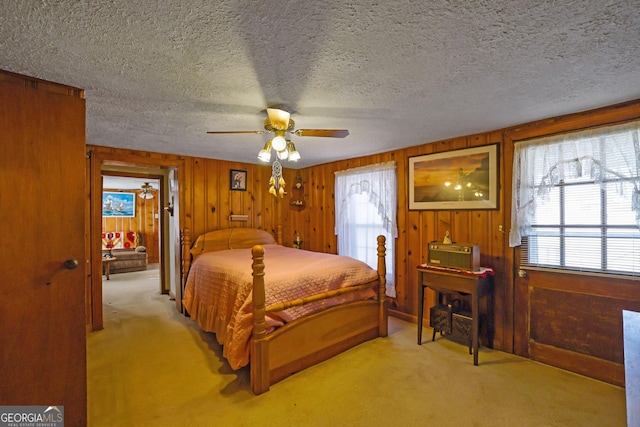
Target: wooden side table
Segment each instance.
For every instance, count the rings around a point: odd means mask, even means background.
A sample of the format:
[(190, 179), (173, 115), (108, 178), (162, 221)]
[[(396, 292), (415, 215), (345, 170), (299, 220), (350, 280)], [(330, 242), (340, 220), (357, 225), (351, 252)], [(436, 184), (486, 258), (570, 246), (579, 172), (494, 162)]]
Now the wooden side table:
[(493, 270), (485, 271), (484, 275), (473, 272), (461, 271), (456, 271), (452, 269), (438, 269), (420, 266), (418, 270), (418, 345), (422, 345), (422, 335), (424, 311), (424, 294), (425, 288), (429, 287), (437, 292), (455, 292), (471, 295), (472, 337), (472, 349), (474, 360), (474, 365), (478, 366), (479, 328), (479, 320), (480, 314), (479, 303), (480, 297), (492, 295), (493, 281)]
[(117, 259), (115, 258), (117, 257), (102, 257), (102, 263), (104, 274), (105, 275), (107, 280), (109, 280), (110, 268), (111, 262)]

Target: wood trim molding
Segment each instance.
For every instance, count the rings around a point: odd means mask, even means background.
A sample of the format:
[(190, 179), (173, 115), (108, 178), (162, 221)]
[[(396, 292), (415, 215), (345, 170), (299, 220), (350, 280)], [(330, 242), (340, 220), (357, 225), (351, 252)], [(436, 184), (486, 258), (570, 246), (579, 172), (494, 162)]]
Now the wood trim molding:
[[(102, 226), (102, 199), (101, 195), (102, 179), (102, 165), (111, 165), (141, 167), (161, 167), (176, 168), (178, 172), (178, 180), (184, 184), (179, 186), (179, 206), (185, 206), (184, 183), (185, 178), (186, 158), (181, 156), (104, 147), (87, 145), (86, 149), (90, 167), (90, 174), (89, 178), (90, 186), (89, 192), (90, 202), (91, 236), (100, 236)], [(90, 295), (91, 299), (90, 310), (87, 314), (90, 321), (90, 328), (95, 331), (103, 329), (102, 290), (102, 267), (101, 262), (97, 262), (101, 257), (102, 252), (100, 239), (92, 238), (91, 243), (91, 278)], [(180, 209), (179, 223), (181, 228), (184, 223), (187, 209)]]
[(630, 101), (609, 106), (586, 111), (532, 122), (504, 129), (504, 135), (514, 141), (518, 141), (531, 138), (580, 130), (586, 128), (619, 124), (640, 118), (640, 99)]
[(79, 88), (69, 86), (36, 78), (18, 74), (7, 71), (0, 70), (0, 81), (8, 82), (17, 84), (21, 84), (27, 87), (73, 97), (84, 99), (84, 90)]
[(624, 387), (625, 383), (624, 365), (582, 354), (542, 344), (529, 340), (529, 353), (532, 359), (553, 366), (593, 378), (622, 387)]

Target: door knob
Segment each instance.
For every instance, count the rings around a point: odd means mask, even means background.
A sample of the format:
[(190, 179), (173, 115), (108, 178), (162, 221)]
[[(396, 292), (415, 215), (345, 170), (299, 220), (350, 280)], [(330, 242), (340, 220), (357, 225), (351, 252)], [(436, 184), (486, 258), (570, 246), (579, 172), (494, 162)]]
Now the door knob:
[(79, 264), (78, 260), (74, 259), (69, 259), (64, 262), (64, 268), (71, 270), (72, 270), (78, 267), (79, 265)]

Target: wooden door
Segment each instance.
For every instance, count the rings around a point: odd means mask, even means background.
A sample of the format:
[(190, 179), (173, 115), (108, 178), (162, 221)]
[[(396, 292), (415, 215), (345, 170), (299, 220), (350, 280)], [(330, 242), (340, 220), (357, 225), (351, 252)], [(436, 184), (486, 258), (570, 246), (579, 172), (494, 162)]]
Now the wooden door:
[(86, 393), (85, 268), (86, 264), (84, 232), (85, 214), (85, 103), (82, 90), (0, 71), (0, 232), (3, 240), (0, 249), (0, 285), (2, 290), (0, 304), (0, 405), (64, 405), (65, 426), (86, 425), (87, 411)]

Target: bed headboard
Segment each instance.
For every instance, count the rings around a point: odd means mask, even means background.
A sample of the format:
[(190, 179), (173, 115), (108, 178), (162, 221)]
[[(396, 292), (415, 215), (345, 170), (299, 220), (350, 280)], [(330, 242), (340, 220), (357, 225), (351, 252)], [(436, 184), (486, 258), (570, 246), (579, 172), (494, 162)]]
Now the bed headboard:
[(212, 231), (199, 236), (191, 248), (190, 252), (194, 259), (201, 254), (208, 252), (232, 249), (252, 248), (254, 245), (275, 244), (276, 241), (272, 235), (264, 230), (252, 228), (231, 228)]

